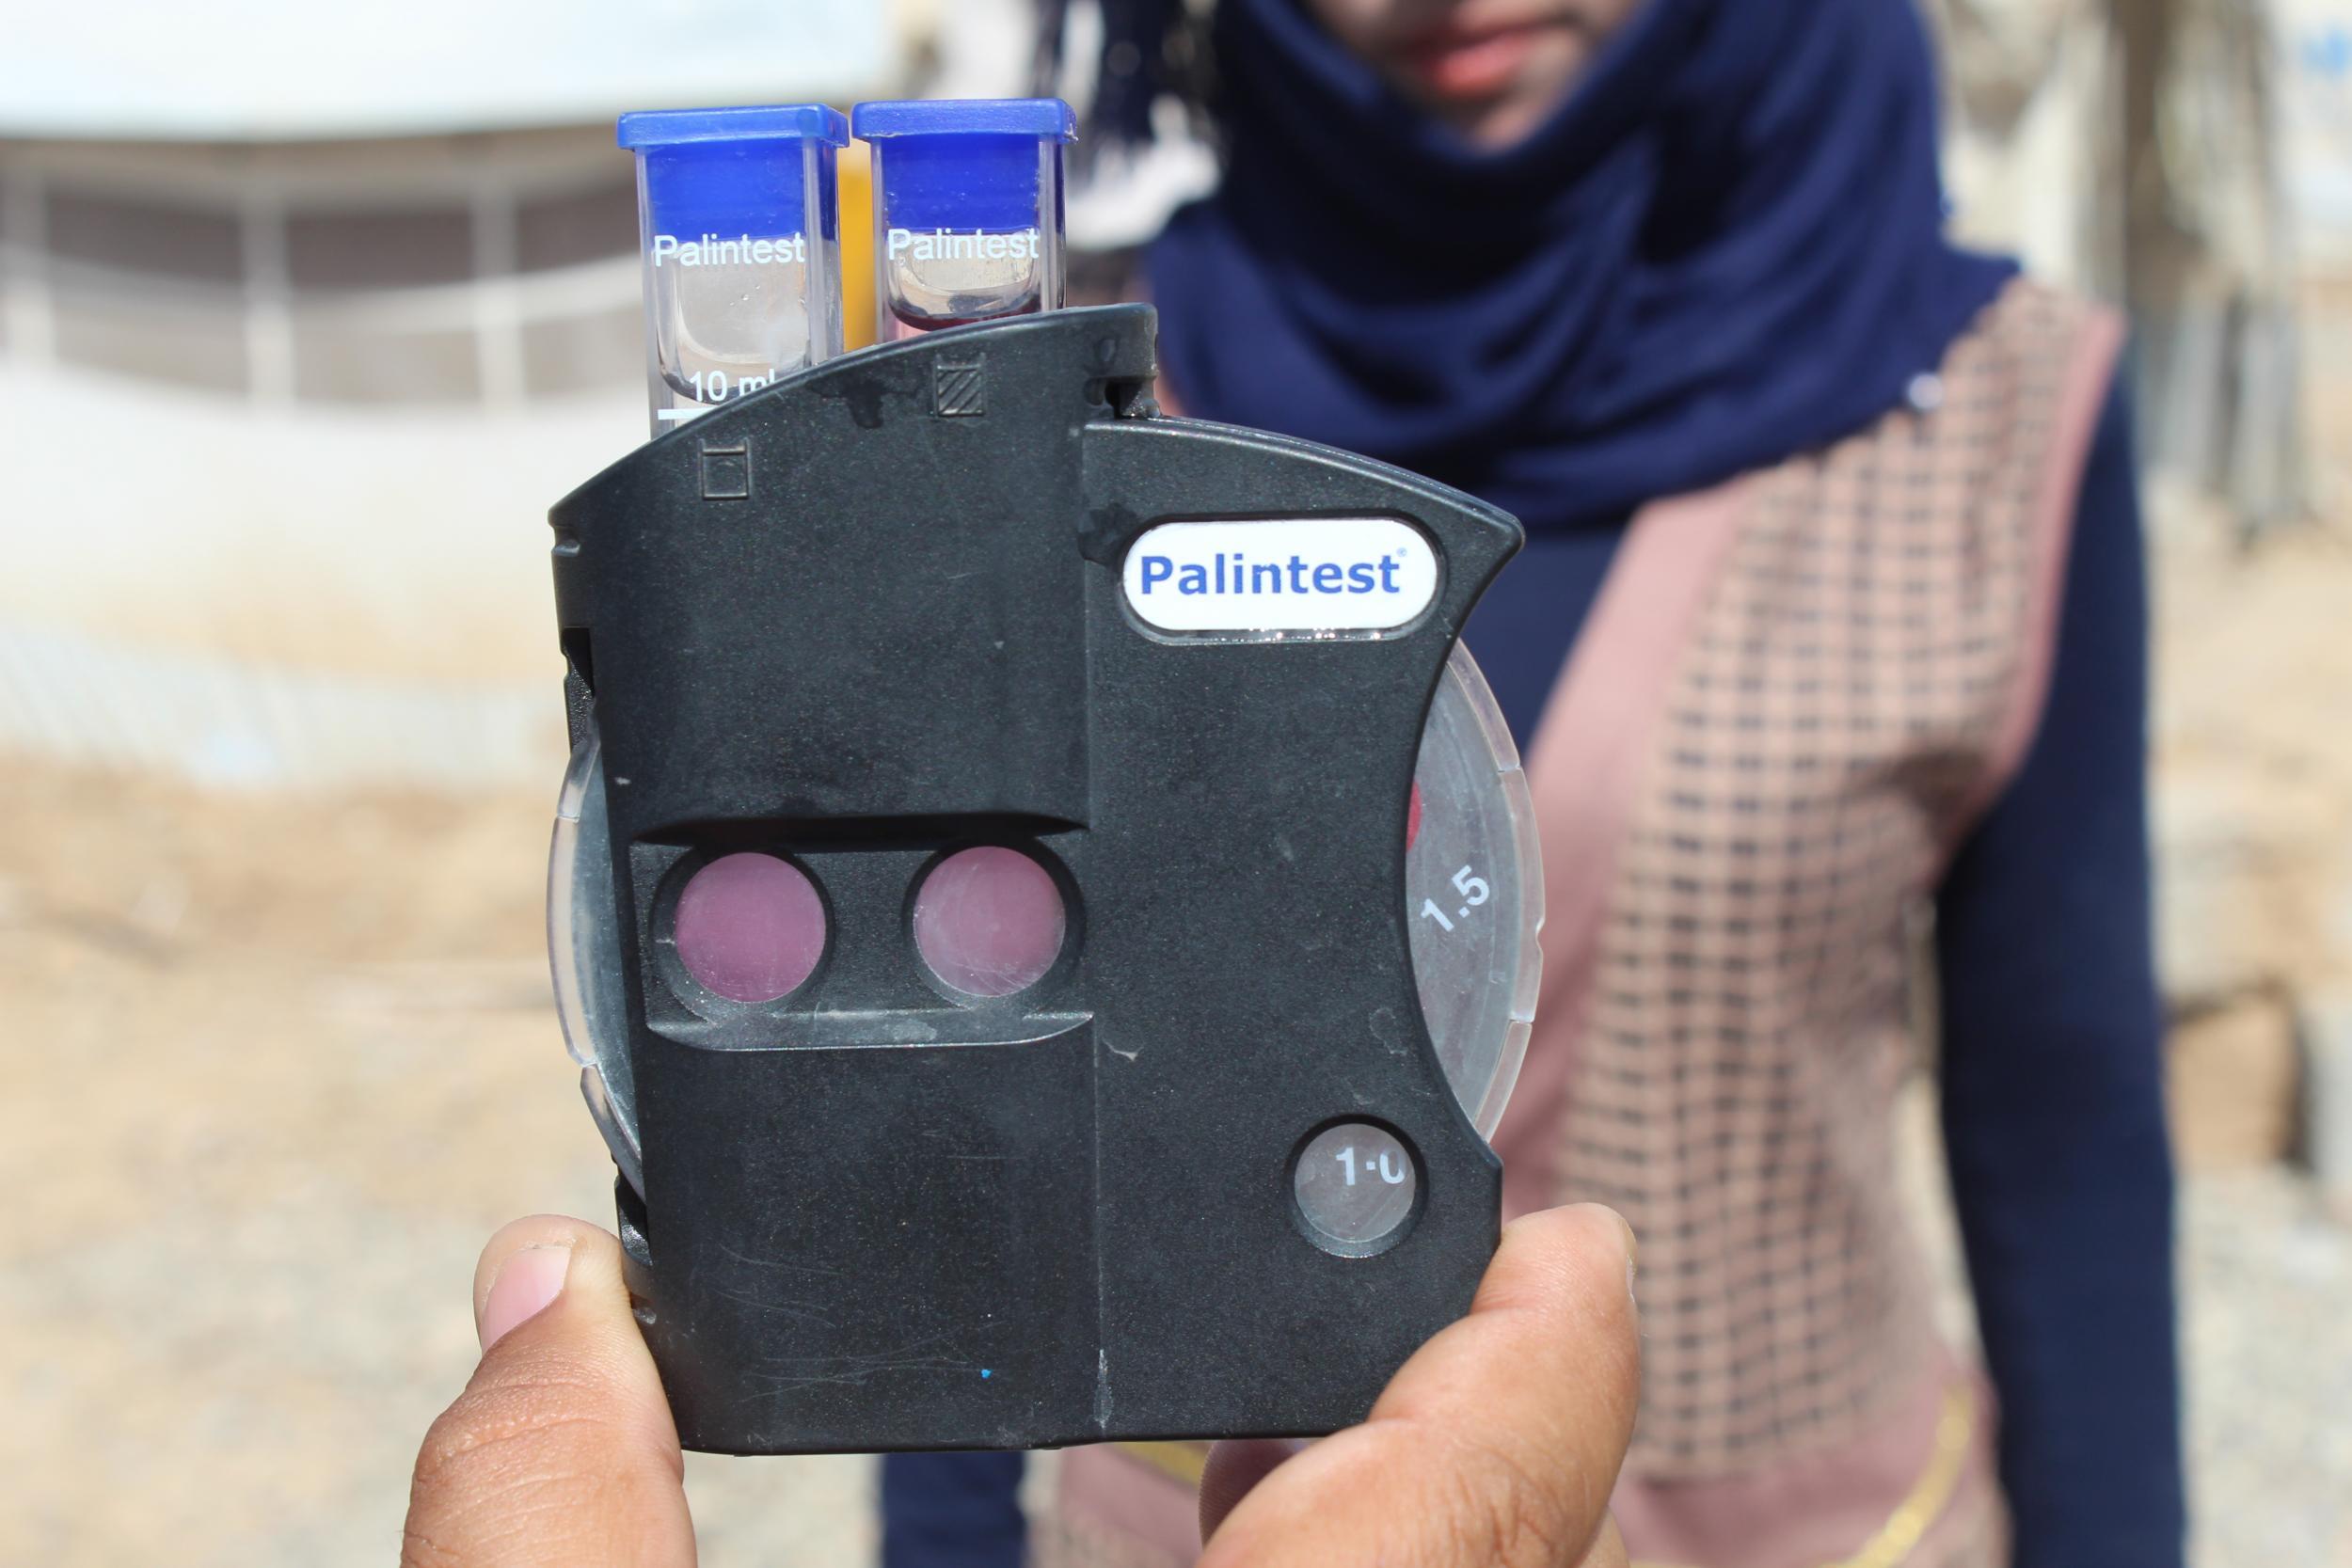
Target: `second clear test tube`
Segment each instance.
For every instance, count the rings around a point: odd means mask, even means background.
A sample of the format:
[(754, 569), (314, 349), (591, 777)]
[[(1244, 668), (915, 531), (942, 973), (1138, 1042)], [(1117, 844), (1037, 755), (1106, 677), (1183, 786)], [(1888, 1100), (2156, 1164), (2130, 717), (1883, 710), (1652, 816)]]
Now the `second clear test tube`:
[(937, 328), (1059, 309), (1064, 297), (1063, 146), (1075, 138), (1074, 115), (1059, 99), (1023, 100), (865, 103), (852, 110), (852, 134), (873, 147), (878, 337), (886, 342)]

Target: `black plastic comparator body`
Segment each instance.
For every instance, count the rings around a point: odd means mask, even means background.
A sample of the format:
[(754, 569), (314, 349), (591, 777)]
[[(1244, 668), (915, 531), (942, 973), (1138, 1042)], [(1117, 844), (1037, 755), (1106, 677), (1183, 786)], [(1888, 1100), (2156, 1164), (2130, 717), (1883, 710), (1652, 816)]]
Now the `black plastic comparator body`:
[[(1468, 1306), (1499, 1235), (1500, 1166), (1450, 1092), (1417, 1002), (1404, 896), (1407, 807), (1424, 715), (1460, 625), (1521, 533), (1495, 508), (1400, 470), (1319, 446), (1156, 413), (1152, 311), (1114, 306), (960, 329), (837, 359), (700, 418), (616, 463), (555, 507), (555, 579), (575, 741), (600, 741), (624, 1013), (602, 1048), (628, 1053), (638, 1172), (617, 1193), (640, 1318), (689, 1449), (739, 1453), (1053, 1446), (1106, 1439), (1323, 1433), (1361, 1418), (1393, 1370)], [(1392, 518), (1425, 539), (1438, 562), (1435, 593), (1414, 621), (1374, 636), (1172, 632), (1146, 624), (1122, 588), (1124, 557), (1141, 533), (1171, 519)], [(815, 974), (772, 1005), (724, 1004), (680, 983), (672, 930), (679, 879), (714, 857), (753, 848), (789, 859), (818, 889), (829, 934)], [(929, 977), (911, 942), (912, 890), (944, 853), (1009, 845), (1045, 864), (1065, 898), (1068, 932), (1050, 972), (999, 1000), (959, 996)], [(1409, 1149), (1419, 1180), (1413, 1219), (1385, 1251), (1345, 1257), (1314, 1243), (1296, 1210), (1291, 1168), (1308, 1139), (1339, 1121), (1377, 1123)]]

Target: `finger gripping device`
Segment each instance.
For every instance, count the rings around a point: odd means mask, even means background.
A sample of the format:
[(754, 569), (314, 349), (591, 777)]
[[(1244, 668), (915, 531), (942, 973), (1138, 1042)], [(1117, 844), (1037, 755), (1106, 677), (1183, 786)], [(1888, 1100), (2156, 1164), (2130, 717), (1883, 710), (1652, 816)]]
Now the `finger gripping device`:
[[(1403, 1359), (1466, 1307), (1499, 1235), (1499, 1168), (1431, 1031), (1525, 955), (1484, 956), (1470, 990), (1433, 998), (1422, 947), (1498, 923), (1532, 950), (1533, 923), (1494, 896), (1498, 869), (1438, 842), (1425, 913), (1411, 857), (1442, 835), (1425, 751), (1460, 625), (1521, 534), (1510, 517), (1454, 491), (1337, 450), (1157, 414), (1152, 310), (1113, 306), (953, 329), (824, 363), (719, 407), (615, 463), (553, 509), (555, 580), (576, 759), (559, 818), (550, 926), (565, 1022), (612, 1152), (632, 1291), (687, 1448), (738, 1453), (1051, 1446), (1101, 1439), (1322, 1433), (1359, 1419)], [(1513, 1069), (1533, 994), (1507, 983), (1508, 1053)]]

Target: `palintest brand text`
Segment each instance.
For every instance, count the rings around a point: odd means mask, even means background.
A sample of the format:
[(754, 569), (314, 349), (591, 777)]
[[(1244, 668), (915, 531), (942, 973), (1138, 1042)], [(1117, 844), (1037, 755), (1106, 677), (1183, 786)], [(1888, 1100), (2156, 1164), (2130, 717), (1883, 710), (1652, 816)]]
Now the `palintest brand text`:
[(665, 264), (683, 266), (805, 263), (808, 258), (806, 234), (759, 239), (747, 234), (730, 237), (708, 232), (697, 239), (682, 240), (675, 235), (660, 234), (654, 237), (649, 260), (657, 269)]
[(921, 230), (892, 227), (885, 235), (885, 260), (922, 262), (955, 261), (1035, 261), (1041, 258), (1042, 236), (1038, 230), (1029, 229), (1005, 232), (955, 232), (945, 230)]
[(1139, 558), (1137, 576), (1138, 595), (1149, 598), (1156, 590), (1187, 595), (1290, 594), (1400, 594), (1404, 590), (1397, 576), (1406, 560), (1403, 551), (1391, 552), (1372, 561), (1309, 561), (1295, 553), (1275, 562), (1249, 562), (1242, 552), (1219, 552), (1209, 562), (1186, 562), (1180, 564), (1170, 556), (1145, 554)]
[(1148, 529), (1131, 545), (1121, 570), (1123, 593), (1134, 612), (1149, 625), (1170, 631), (1374, 633), (1408, 624), (1431, 604), (1439, 586), (1439, 562), (1426, 536), (1395, 517), (1322, 517), (1171, 520)]

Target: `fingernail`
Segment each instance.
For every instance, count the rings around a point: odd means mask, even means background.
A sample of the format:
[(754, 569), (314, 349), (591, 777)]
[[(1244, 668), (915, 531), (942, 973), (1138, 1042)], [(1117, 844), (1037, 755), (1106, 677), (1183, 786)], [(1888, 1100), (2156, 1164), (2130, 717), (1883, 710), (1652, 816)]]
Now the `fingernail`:
[(1601, 1213), (1607, 1216), (1619, 1229), (1623, 1245), (1629, 1259), (1638, 1254), (1638, 1239), (1631, 1226), (1622, 1213), (1611, 1206), (1597, 1202), (1588, 1201), (1569, 1206), (1579, 1212)]
[(1629, 1297), (1634, 1297), (1638, 1267), (1639, 1246), (1638, 1238), (1629, 1221), (1613, 1209), (1604, 1209), (1620, 1227), (1626, 1256), (1626, 1279)]
[(478, 1323), (480, 1341), (485, 1353), (510, 1331), (539, 1313), (555, 1301), (563, 1289), (571, 1257), (569, 1246), (543, 1243), (523, 1248), (503, 1260), (485, 1296)]

